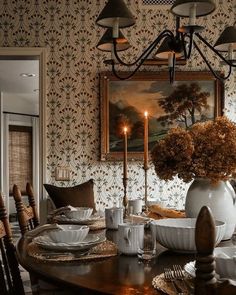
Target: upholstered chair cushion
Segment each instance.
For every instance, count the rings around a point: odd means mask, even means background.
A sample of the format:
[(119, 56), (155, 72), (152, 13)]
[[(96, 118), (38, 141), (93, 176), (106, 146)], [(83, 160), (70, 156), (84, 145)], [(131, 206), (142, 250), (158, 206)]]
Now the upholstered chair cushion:
[(57, 208), (63, 207), (69, 205), (73, 206), (74, 207), (90, 207), (95, 209), (94, 194), (93, 188), (94, 184), (93, 180), (91, 178), (90, 180), (81, 184), (71, 187), (59, 187), (54, 185), (48, 184), (44, 184), (44, 186), (51, 199)]

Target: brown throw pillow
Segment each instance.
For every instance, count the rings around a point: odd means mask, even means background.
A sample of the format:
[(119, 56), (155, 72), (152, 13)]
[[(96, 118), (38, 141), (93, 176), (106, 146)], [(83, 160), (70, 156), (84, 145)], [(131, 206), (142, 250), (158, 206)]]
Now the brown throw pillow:
[(51, 199), (54, 203), (56, 207), (57, 208), (58, 208), (70, 205), (74, 207), (90, 207), (95, 209), (94, 194), (93, 187), (94, 183), (92, 179), (90, 179), (90, 180), (81, 184), (71, 187), (59, 187), (54, 185), (48, 184), (44, 184), (44, 186)]

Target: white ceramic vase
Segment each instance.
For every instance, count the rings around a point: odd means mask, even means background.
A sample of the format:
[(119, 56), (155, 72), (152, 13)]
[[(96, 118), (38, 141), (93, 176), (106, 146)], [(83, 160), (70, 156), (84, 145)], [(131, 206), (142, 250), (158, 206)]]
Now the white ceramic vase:
[(187, 193), (185, 205), (186, 217), (197, 217), (198, 214), (202, 206), (206, 205), (210, 208), (215, 219), (223, 221), (226, 223), (226, 227), (225, 234), (222, 240), (226, 240), (231, 238), (235, 228), (236, 220), (236, 214), (235, 193), (233, 188), (228, 181), (221, 181), (216, 184), (212, 184), (209, 179), (196, 178), (192, 183), (189, 188)]

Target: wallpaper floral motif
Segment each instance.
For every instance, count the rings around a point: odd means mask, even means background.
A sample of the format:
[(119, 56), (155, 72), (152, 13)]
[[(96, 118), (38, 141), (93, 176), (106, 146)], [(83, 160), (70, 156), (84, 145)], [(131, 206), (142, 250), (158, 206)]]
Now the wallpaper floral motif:
[[(101, 209), (118, 203), (123, 196), (122, 177), (122, 162), (99, 162), (100, 144), (100, 118), (99, 71), (109, 70), (102, 62), (106, 55), (96, 49), (96, 44), (105, 30), (95, 25), (95, 20), (106, 2), (102, 0), (0, 0), (0, 46), (19, 47), (47, 47), (47, 121), (47, 182), (69, 186), (83, 182), (91, 178), (95, 179), (95, 192), (97, 207)], [(148, 7), (143, 6), (141, 0), (126, 1), (136, 18), (136, 26), (123, 31), (133, 45), (127, 55), (127, 60), (131, 60), (162, 30), (168, 27), (173, 29), (175, 24), (174, 18), (167, 10), (170, 6), (159, 5)], [(169, 206), (183, 207), (187, 186), (178, 179), (167, 183), (159, 181), (151, 167), (148, 172), (148, 191), (151, 198), (166, 199)], [(233, 25), (236, 20), (236, 0), (218, 1), (216, 10), (212, 16), (201, 18), (198, 23), (207, 27), (203, 34), (210, 42), (214, 43), (215, 39), (227, 24)], [(144, 196), (144, 173), (141, 162), (130, 162), (128, 168), (128, 195), (131, 198)], [(235, 72), (225, 86), (225, 112), (231, 119), (236, 120), (236, 77)], [(71, 181), (66, 183), (56, 182), (54, 176), (55, 167), (67, 165), (71, 168)], [(205, 66), (196, 52), (183, 70), (204, 70)], [(207, 58), (220, 70), (219, 62), (212, 57), (211, 53), (205, 51)], [(166, 68), (149, 68), (153, 70), (166, 70)]]

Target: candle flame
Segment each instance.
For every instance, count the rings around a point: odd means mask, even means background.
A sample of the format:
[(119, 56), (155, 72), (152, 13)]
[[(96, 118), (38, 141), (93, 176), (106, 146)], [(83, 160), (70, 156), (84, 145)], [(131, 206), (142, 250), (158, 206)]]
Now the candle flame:
[(127, 127), (124, 127), (124, 133), (127, 133)]
[(145, 110), (144, 115), (147, 119), (148, 116), (148, 112), (146, 111)]

